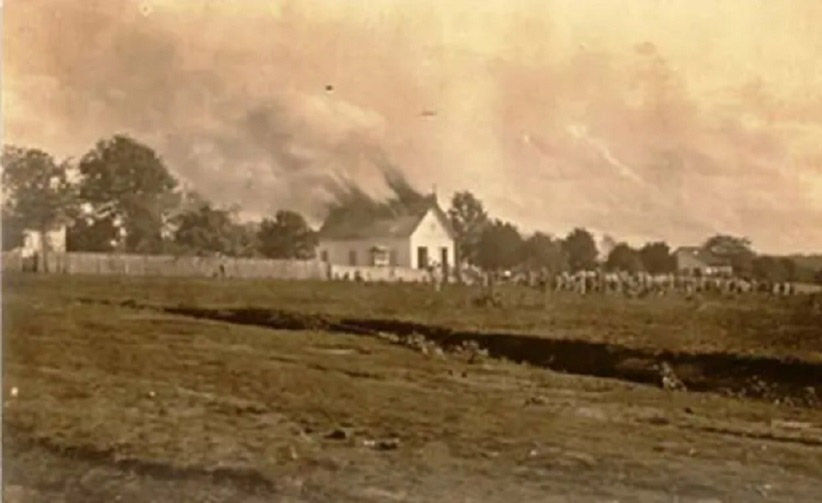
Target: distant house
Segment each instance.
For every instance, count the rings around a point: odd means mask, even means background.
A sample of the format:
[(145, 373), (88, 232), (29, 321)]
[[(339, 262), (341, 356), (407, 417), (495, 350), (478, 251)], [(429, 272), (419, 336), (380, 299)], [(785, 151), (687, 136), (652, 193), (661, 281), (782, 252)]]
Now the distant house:
[(699, 247), (680, 247), (674, 253), (677, 267), (677, 271), (681, 274), (705, 276), (726, 276), (733, 274), (733, 268), (729, 261), (723, 258), (717, 256)]
[(22, 230), (22, 243), (18, 246), (3, 255), (3, 270), (40, 271), (47, 271), (56, 266), (55, 254), (62, 254), (66, 252), (67, 227), (61, 224), (45, 232), (31, 229)]
[(41, 254), (45, 251), (56, 253), (62, 253), (66, 252), (66, 243), (67, 229), (65, 225), (61, 225), (51, 229), (45, 232), (28, 229), (23, 231), (23, 241), (21, 249), (23, 257), (30, 257), (37, 254)]
[(433, 196), (417, 208), (398, 216), (360, 221), (353, 219), (339, 219), (333, 222), (327, 220), (319, 232), (318, 258), (322, 261), (332, 265), (349, 266), (392, 267), (418, 269), (426, 269), (433, 266), (441, 267), (446, 274), (455, 263), (455, 238), (447, 217)]

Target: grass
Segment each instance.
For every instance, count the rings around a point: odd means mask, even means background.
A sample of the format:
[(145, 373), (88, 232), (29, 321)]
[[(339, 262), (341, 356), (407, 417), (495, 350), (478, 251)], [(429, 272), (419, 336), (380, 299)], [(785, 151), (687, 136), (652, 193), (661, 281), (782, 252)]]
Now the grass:
[[(383, 501), (402, 494), (406, 501), (457, 501), (469, 496), (482, 501), (545, 501), (570, 495), (577, 501), (616, 499), (727, 498), (751, 502), (767, 491), (769, 501), (808, 501), (822, 490), (822, 414), (818, 409), (779, 407), (766, 403), (690, 393), (673, 393), (618, 381), (569, 376), (493, 359), (475, 365), (456, 355), (427, 355), (374, 338), (317, 331), (281, 331), (200, 320), (125, 307), (82, 302), (77, 299), (119, 299), (159, 305), (258, 306), (359, 317), (399, 317), (436, 324), (604, 337), (598, 331), (622, 329), (620, 340), (637, 345), (652, 342), (624, 335), (658, 329), (694, 307), (683, 299), (655, 299), (649, 304), (612, 298), (599, 303), (572, 297), (557, 298), (547, 306), (510, 305), (499, 313), (468, 307), (471, 292), (461, 291), (436, 298), (413, 286), (359, 285), (66, 277), (6, 278), (4, 297), (4, 435), (24, 465), (7, 473), (37, 490), (43, 501), (70, 489), (67, 480), (84, 476), (73, 468), (94, 458), (108, 468), (128, 459), (131, 467), (156, 466), (180, 478), (186, 473), (225, 473), (237, 480), (248, 473), (275, 485), (274, 491), (307, 501)], [(793, 320), (786, 330), (801, 341), (808, 333), (798, 307), (787, 301), (766, 306), (759, 300), (705, 300), (716, 304), (696, 312), (702, 339), (724, 334), (716, 346), (745, 349), (766, 334), (755, 331)], [(167, 495), (142, 478), (88, 488), (103, 501), (128, 493), (137, 501), (160, 500)], [(74, 452), (77, 456), (47, 463), (31, 453), (44, 446), (51, 452)], [(396, 437), (400, 442), (397, 450), (377, 451), (363, 442)], [(671, 324), (664, 345), (687, 339), (681, 326)], [(185, 487), (205, 498), (214, 488), (200, 482)], [(338, 427), (347, 432), (346, 440), (325, 438)], [(733, 326), (747, 326), (744, 339), (736, 340)], [(593, 327), (584, 321), (595, 312), (601, 316)], [(247, 499), (249, 494), (235, 492), (224, 499)], [(740, 312), (731, 323), (718, 314)], [(12, 385), (20, 390), (16, 398), (7, 393)]]
[(630, 299), (614, 296), (584, 298), (571, 294), (552, 294), (547, 297), (533, 290), (519, 287), (502, 288), (504, 306), (500, 308), (475, 307), (472, 302), (479, 290), (466, 287), (451, 286), (438, 293), (422, 285), (406, 285), (232, 280), (221, 281), (197, 279), (171, 280), (159, 278), (97, 277), (12, 277), (6, 282), (9, 290), (59, 302), (71, 302), (79, 298), (121, 301), (130, 300), (140, 304), (218, 308), (265, 308), (342, 317), (396, 319), (466, 330), (528, 333), (549, 337), (611, 343), (645, 349), (687, 352), (719, 352), (800, 358), (812, 361), (822, 361), (822, 312), (811, 310), (808, 296), (782, 298), (754, 295), (735, 297), (706, 296), (692, 301), (677, 294), (659, 298)]

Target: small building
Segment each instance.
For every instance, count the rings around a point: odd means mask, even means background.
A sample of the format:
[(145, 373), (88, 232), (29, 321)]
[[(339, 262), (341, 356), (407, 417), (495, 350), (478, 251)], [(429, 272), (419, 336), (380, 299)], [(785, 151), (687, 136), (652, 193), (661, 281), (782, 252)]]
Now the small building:
[[(61, 256), (66, 253), (67, 228), (64, 224), (52, 228), (45, 232), (31, 229), (22, 230), (22, 244), (4, 255), (4, 270), (19, 270), (29, 272), (52, 272), (61, 268)], [(11, 260), (16, 260), (18, 265), (11, 265)], [(9, 257), (8, 262), (5, 257)]]
[(700, 247), (680, 247), (674, 253), (678, 273), (686, 275), (701, 276), (729, 276), (733, 274), (733, 268), (728, 260), (717, 256), (706, 250)]
[(446, 215), (440, 207), (435, 198), (431, 197), (425, 203), (398, 216), (360, 221), (353, 219), (338, 219), (334, 222), (326, 221), (319, 231), (318, 258), (329, 265), (364, 267), (388, 267), (414, 269), (427, 269), (438, 266), (446, 275), (455, 265), (455, 237)]
[(52, 253), (66, 253), (67, 227), (63, 225), (51, 229), (45, 232), (28, 229), (23, 231), (23, 241), (21, 249), (23, 257), (30, 257), (37, 254), (41, 254), (45, 251)]

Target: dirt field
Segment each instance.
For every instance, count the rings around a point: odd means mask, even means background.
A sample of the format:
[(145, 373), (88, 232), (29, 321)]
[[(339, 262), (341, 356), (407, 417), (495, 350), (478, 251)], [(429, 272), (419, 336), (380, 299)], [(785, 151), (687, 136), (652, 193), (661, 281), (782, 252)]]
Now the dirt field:
[[(652, 501), (818, 501), (822, 490), (822, 412), (817, 397), (822, 390), (822, 318), (804, 298), (583, 299), (569, 295), (547, 297), (525, 290), (506, 290), (503, 308), (478, 308), (470, 302), (477, 293), (456, 288), (438, 293), (410, 285), (368, 285), (195, 280), (182, 282), (124, 278), (8, 277), (4, 279), (4, 483), (8, 501), (224, 501), (365, 502)], [(655, 365), (668, 361), (691, 391), (665, 391)], [(470, 341), (488, 349), (489, 355), (466, 346)]]

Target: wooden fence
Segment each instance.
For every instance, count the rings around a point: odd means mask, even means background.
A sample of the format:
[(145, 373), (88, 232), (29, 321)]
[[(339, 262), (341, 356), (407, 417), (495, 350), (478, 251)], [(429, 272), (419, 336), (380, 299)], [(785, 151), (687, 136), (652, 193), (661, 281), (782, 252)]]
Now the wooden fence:
[(158, 255), (138, 255), (76, 252), (43, 254), (35, 260), (22, 257), (19, 252), (10, 252), (2, 254), (2, 270), (7, 271), (35, 271), (44, 273), (67, 274), (129, 275), (140, 276), (265, 278), (288, 279), (328, 279), (330, 270), (327, 265), (314, 260), (283, 260), (221, 257), (205, 257)]
[(178, 277), (210, 277), (355, 280), (360, 277), (363, 281), (408, 282), (418, 282), (431, 280), (427, 271), (397, 267), (377, 267), (332, 265), (312, 260), (286, 260), (181, 256), (95, 253), (88, 252), (46, 253), (34, 258), (24, 258), (19, 251), (2, 253), (2, 271), (32, 272), (58, 274), (120, 275)]

